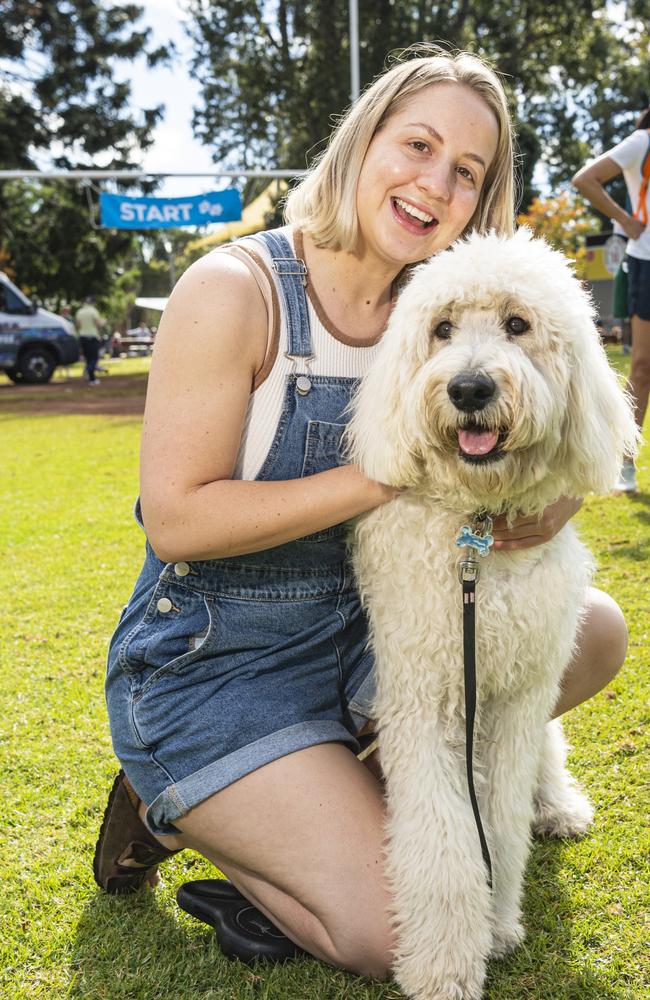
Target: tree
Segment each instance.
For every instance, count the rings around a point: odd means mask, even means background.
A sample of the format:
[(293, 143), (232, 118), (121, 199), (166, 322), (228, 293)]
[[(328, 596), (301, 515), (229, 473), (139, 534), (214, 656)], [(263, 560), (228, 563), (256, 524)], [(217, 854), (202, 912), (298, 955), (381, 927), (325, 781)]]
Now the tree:
[[(616, 22), (608, 0), (581, 0), (571, 5), (562, 0), (453, 0), (449, 3), (360, 0), (361, 81), (367, 83), (384, 68), (387, 52), (420, 41), (445, 39), (450, 45), (474, 50), (492, 60), (503, 74), (520, 135), (523, 206), (536, 194), (531, 182), (536, 162), (542, 154), (553, 181), (568, 178), (583, 161), (595, 138), (618, 138), (628, 130), (648, 76), (647, 23), (650, 18), (650, 0), (631, 0), (625, 6), (625, 21)], [(195, 47), (194, 69), (202, 83), (202, 99), (193, 119), (197, 134), (213, 148), (215, 161), (232, 166), (300, 167), (322, 147), (334, 119), (349, 103), (348, 0), (226, 0), (189, 0), (190, 31)]]
[(25, 291), (59, 308), (61, 301), (80, 302), (87, 294), (106, 295), (116, 275), (132, 252), (133, 236), (130, 232), (93, 229), (84, 191), (79, 183), (50, 180), (46, 181), (10, 181), (3, 185), (3, 222), (1, 239), (5, 247), (7, 261), (18, 282)]
[(108, 168), (132, 166), (133, 155), (151, 145), (153, 128), (163, 111), (159, 105), (144, 109), (138, 121), (129, 109), (130, 83), (115, 80), (116, 61), (145, 57), (152, 66), (166, 57), (168, 51), (147, 49), (147, 30), (136, 30), (134, 24), (141, 16), (143, 9), (134, 4), (121, 5), (93, 0), (61, 0), (57, 3), (28, 0), (3, 0), (0, 24), (0, 158), (3, 168), (31, 168), (38, 150), (56, 151), (53, 162), (63, 168), (93, 163), (102, 154)]
[[(33, 168), (46, 152), (53, 165), (63, 168), (100, 165), (106, 168), (129, 168), (151, 143), (153, 128), (163, 109), (154, 105), (136, 116), (129, 108), (130, 84), (115, 79), (119, 61), (143, 56), (153, 65), (167, 54), (147, 47), (147, 31), (133, 27), (141, 15), (141, 7), (88, 0), (61, 0), (57, 3), (26, 0), (0, 1), (0, 164), (3, 169)], [(107, 296), (133, 250), (134, 237), (129, 233), (93, 229), (92, 214), (82, 184), (64, 181), (0, 181), (0, 258), (24, 289), (56, 305), (62, 300), (78, 301), (88, 294)]]

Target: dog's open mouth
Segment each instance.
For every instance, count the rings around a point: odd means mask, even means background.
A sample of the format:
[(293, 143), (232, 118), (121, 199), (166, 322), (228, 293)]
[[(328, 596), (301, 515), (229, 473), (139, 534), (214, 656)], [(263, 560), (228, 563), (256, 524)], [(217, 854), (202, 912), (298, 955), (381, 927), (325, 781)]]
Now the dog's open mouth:
[(506, 432), (488, 429), (475, 424), (468, 424), (458, 430), (458, 438), (459, 456), (463, 461), (473, 464), (481, 464), (491, 462), (503, 457), (504, 453), (501, 447), (506, 436)]

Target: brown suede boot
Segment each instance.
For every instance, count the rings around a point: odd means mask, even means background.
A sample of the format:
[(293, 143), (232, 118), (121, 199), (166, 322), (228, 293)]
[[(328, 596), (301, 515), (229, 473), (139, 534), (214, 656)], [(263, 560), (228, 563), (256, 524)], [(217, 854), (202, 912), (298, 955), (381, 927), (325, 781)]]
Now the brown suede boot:
[(136, 890), (146, 882), (153, 883), (157, 874), (158, 865), (177, 852), (165, 849), (150, 832), (138, 815), (140, 800), (124, 773), (120, 771), (112, 786), (96, 846), (93, 863), (94, 879), (100, 887), (110, 894), (128, 893)]

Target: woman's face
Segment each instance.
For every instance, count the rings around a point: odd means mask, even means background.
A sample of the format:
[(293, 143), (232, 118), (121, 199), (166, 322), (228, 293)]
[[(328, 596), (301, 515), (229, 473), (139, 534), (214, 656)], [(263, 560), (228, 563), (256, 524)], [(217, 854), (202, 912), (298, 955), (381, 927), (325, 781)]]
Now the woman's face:
[(391, 116), (372, 139), (361, 170), (357, 190), (357, 208), (360, 235), (359, 254), (364, 259), (372, 258), (398, 270), (408, 263), (420, 261), (447, 247), (461, 234), (475, 211), (486, 173), (495, 155), (498, 139), (498, 125), (494, 114), (483, 100), (467, 86), (450, 81), (435, 84), (423, 90), (398, 112)]

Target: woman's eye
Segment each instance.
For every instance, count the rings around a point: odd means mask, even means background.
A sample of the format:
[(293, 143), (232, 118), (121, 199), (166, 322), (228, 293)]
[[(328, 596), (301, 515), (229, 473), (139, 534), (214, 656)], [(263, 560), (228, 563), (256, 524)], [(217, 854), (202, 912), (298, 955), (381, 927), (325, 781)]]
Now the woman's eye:
[(453, 329), (451, 322), (447, 321), (441, 321), (435, 328), (434, 333), (437, 338), (442, 339), (450, 339)]
[(506, 328), (508, 332), (514, 335), (521, 335), (530, 329), (530, 324), (520, 316), (512, 316), (507, 319), (506, 324)]
[(423, 152), (428, 151), (428, 144), (421, 140), (415, 140), (411, 142), (412, 148), (419, 152)]
[(475, 183), (475, 179), (473, 174), (468, 168), (464, 167), (458, 167), (458, 173), (473, 184)]

